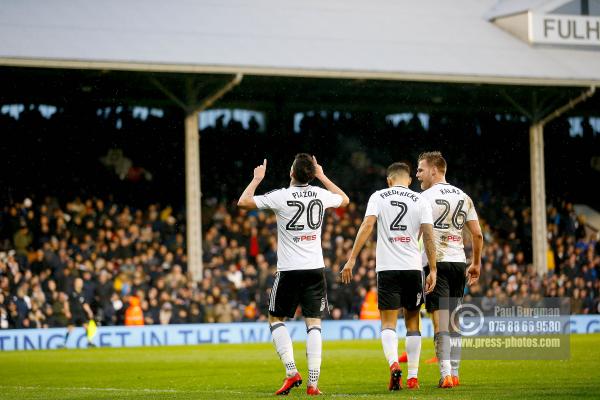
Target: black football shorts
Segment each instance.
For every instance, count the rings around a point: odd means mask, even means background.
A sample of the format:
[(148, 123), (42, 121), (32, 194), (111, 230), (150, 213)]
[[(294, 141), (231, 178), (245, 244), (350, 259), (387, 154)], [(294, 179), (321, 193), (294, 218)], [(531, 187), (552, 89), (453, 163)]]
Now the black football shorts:
[(326, 289), (326, 284), (323, 267), (319, 269), (278, 271), (271, 292), (269, 304), (269, 314), (276, 317), (286, 317), (293, 318), (299, 304), (302, 311), (302, 316), (310, 318), (321, 318), (323, 312), (327, 306)]
[[(447, 309), (456, 307), (463, 297), (466, 283), (466, 271), (467, 267), (466, 263), (460, 262), (437, 262), (437, 278), (435, 287), (432, 293), (427, 295), (426, 306), (428, 312), (433, 312), (442, 308)], [(429, 271), (429, 267), (425, 267), (426, 275)]]
[(422, 304), (424, 300), (424, 291), (423, 272), (419, 270), (390, 270), (377, 272), (378, 304), (379, 310), (395, 310), (403, 307), (408, 310), (414, 310), (419, 308)]

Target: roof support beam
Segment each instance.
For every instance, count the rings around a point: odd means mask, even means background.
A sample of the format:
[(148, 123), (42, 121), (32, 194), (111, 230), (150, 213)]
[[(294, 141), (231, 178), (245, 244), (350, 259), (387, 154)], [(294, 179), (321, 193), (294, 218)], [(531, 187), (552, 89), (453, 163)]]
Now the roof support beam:
[[(211, 106), (239, 84), (243, 78), (243, 74), (237, 74), (231, 80), (210, 95), (201, 100), (197, 105), (192, 104), (186, 108), (185, 126), (186, 204), (186, 222), (188, 269), (195, 281), (201, 280), (203, 276), (202, 249), (202, 230), (201, 207), (202, 194), (201, 187), (199, 122), (200, 112)], [(198, 92), (198, 88), (187, 93), (188, 100), (195, 102)], [(189, 89), (192, 85), (187, 85)]]
[(202, 228), (201, 205), (202, 196), (201, 185), (200, 154), (199, 113), (211, 106), (242, 82), (243, 74), (236, 74), (233, 78), (205, 98), (198, 100), (201, 89), (201, 85), (195, 84), (192, 77), (185, 80), (184, 101), (153, 76), (150, 81), (176, 104), (184, 110), (185, 114), (184, 126), (185, 130), (185, 164), (186, 194), (186, 230), (188, 271), (191, 275), (193, 280), (198, 281), (203, 278), (202, 245)]
[(246, 75), (305, 78), (368, 79), (425, 82), (489, 84), (535, 86), (543, 86), (550, 87), (555, 86), (586, 87), (599, 84), (599, 79), (594, 77), (584, 78), (497, 76), (485, 76), (478, 74), (467, 74), (463, 75), (446, 74), (370, 71), (315, 69), (263, 67), (209, 65), (169, 64), (146, 63), (63, 60), (43, 59), (15, 58), (0, 57), (0, 66), (13, 67), (55, 68), (60, 69), (103, 70), (150, 72), (203, 74), (234, 74), (241, 73)]
[(591, 86), (588, 90), (584, 92), (579, 96), (573, 99), (572, 99), (562, 106), (553, 111), (549, 113), (544, 117), (538, 121), (541, 125), (545, 125), (561, 115), (566, 112), (574, 108), (580, 103), (585, 101), (594, 95), (596, 88), (595, 86)]
[(187, 256), (188, 271), (196, 282), (203, 278), (202, 248), (201, 189), (200, 156), (199, 117), (198, 113), (187, 113), (185, 117), (185, 180), (186, 184), (185, 188), (186, 192), (186, 234)]
[(532, 227), (533, 263), (540, 277), (548, 272), (547, 267), (547, 227), (546, 204), (545, 179), (544, 142), (544, 126), (551, 121), (566, 112), (572, 109), (578, 104), (590, 98), (595, 92), (593, 85), (590, 89), (538, 120), (534, 120), (530, 128), (530, 165), (531, 187)]
[(539, 275), (545, 275), (547, 272), (547, 234), (546, 211), (545, 176), (544, 144), (543, 131), (543, 124), (535, 123), (530, 126), (530, 174), (531, 196), (532, 222), (532, 235), (533, 263)]
[(522, 106), (509, 95), (505, 90), (501, 90), (500, 92), (505, 99), (514, 107), (525, 116), (529, 119), (532, 120), (534, 119), (533, 113), (528, 110), (527, 108)]
[(237, 73), (236, 76), (223, 86), (210, 95), (205, 98), (200, 102), (197, 112), (200, 112), (212, 106), (212, 105), (235, 87), (240, 84), (243, 78), (243, 74)]
[(167, 97), (177, 105), (185, 111), (188, 107), (189, 106), (170, 90), (165, 86), (155, 77), (149, 77), (150, 81)]

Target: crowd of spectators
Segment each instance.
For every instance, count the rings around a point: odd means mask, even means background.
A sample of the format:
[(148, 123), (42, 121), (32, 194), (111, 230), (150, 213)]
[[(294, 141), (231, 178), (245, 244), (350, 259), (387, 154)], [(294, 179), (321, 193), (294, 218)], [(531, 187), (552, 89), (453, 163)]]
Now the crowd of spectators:
[[(360, 318), (365, 298), (371, 297), (375, 288), (375, 242), (368, 243), (357, 262), (353, 284), (341, 285), (338, 278), (363, 215), (369, 194), (385, 185), (385, 168), (392, 160), (413, 163), (420, 151), (441, 149), (450, 162), (448, 180), (471, 194), (479, 211), (485, 238), (482, 273), (479, 284), (468, 288), (467, 296), (483, 296), (488, 306), (512, 299), (518, 302), (537, 296), (570, 297), (572, 313), (599, 313), (600, 292), (600, 247), (597, 236), (589, 232), (568, 201), (552, 200), (548, 207), (550, 271), (540, 278), (531, 264), (531, 225), (527, 179), (514, 179), (528, 171), (528, 122), (508, 115), (483, 114), (475, 116), (428, 114), (427, 124), (416, 115), (396, 123), (375, 112), (305, 112), (296, 133), (287, 127), (284, 116), (277, 116), (266, 131), (259, 132), (255, 123), (245, 127), (233, 119), (202, 131), (202, 165), (203, 181), (204, 277), (193, 282), (187, 269), (184, 213), (163, 202), (183, 203), (183, 139), (181, 123), (174, 110), (164, 110), (163, 116), (136, 117), (129, 107), (90, 109), (71, 105), (46, 118), (29, 106), (16, 119), (0, 113), (0, 124), (17, 142), (3, 141), (7, 164), (15, 170), (0, 177), (6, 190), (0, 211), (0, 328), (64, 327), (71, 319), (68, 305), (76, 276), (84, 279), (83, 295), (101, 325), (219, 322), (264, 320), (276, 266), (276, 225), (273, 213), (239, 211), (233, 204), (257, 163), (268, 157), (270, 169), (258, 193), (288, 184), (289, 161), (298, 150), (314, 151), (334, 180), (349, 194), (352, 202), (347, 208), (327, 212), (322, 228), (329, 303), (327, 318)], [(596, 198), (585, 183), (597, 181), (598, 171), (590, 167), (600, 136), (584, 123), (582, 137), (570, 137), (567, 119), (558, 119), (546, 127), (546, 148), (548, 192), (595, 206)], [(136, 164), (151, 172), (151, 180), (122, 181), (98, 161), (117, 146)], [(16, 201), (23, 191), (34, 194), (28, 199)], [(99, 193), (108, 193), (125, 202), (116, 201), (111, 197), (94, 197)], [(494, 149), (494, 157), (480, 149)], [(41, 198), (39, 193), (61, 196)]]
[[(200, 281), (192, 280), (187, 268), (183, 218), (169, 207), (161, 208), (156, 204), (137, 209), (98, 199), (75, 200), (62, 205), (51, 197), (37, 203), (30, 200), (5, 206), (1, 213), (2, 251), (0, 255), (0, 328), (66, 327), (70, 318), (67, 303), (77, 277), (83, 278), (83, 295), (92, 308), (97, 322), (103, 325), (128, 325), (127, 312), (128, 307), (141, 307), (143, 319), (135, 324), (166, 324), (265, 320), (267, 315), (269, 293), (275, 275), (277, 245), (275, 216), (269, 212), (240, 210), (222, 203), (206, 208), (207, 221), (203, 243), (204, 275)], [(576, 215), (571, 203), (561, 202), (548, 207), (549, 236), (549, 272), (541, 278), (527, 259), (530, 212), (528, 208), (517, 210), (505, 204), (495, 215), (480, 201), (480, 214), (485, 240), (482, 273), (479, 283), (469, 288), (467, 295), (486, 298), (488, 307), (510, 299), (519, 302), (541, 296), (571, 298), (571, 313), (600, 313), (600, 245), (596, 234), (587, 234), (582, 218)], [(375, 239), (361, 252), (351, 285), (340, 284), (339, 273), (350, 250), (364, 211), (362, 206), (352, 202), (347, 208), (327, 212), (322, 229), (322, 240), (326, 270), (329, 311), (326, 318), (339, 319), (360, 318), (362, 304), (368, 293), (376, 290), (375, 259)]]

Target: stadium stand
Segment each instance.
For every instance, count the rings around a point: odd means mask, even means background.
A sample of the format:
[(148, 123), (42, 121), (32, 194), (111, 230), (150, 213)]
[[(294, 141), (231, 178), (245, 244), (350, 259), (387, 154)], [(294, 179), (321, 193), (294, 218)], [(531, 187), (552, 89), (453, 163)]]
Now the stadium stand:
[[(155, 201), (176, 197), (171, 189), (159, 193), (159, 189), (179, 166), (171, 157), (178, 142), (169, 143), (168, 161), (149, 150), (148, 143), (161, 144), (168, 124), (158, 117), (145, 122), (128, 114), (99, 113), (65, 124), (70, 118), (62, 114), (46, 119), (29, 110), (18, 119), (2, 116), (7, 127), (24, 133), (24, 142), (42, 127), (51, 131), (63, 126), (72, 135), (92, 117), (103, 121), (95, 136), (95, 155), (81, 153), (82, 142), (42, 138), (55, 146), (49, 151), (46, 142), (10, 148), (10, 158), (16, 162), (26, 156), (35, 167), (15, 172), (14, 182), (51, 182), (28, 199), (15, 201), (16, 192), (5, 202), (0, 215), (0, 328), (64, 327), (69, 320), (65, 307), (75, 276), (84, 278), (84, 294), (101, 325), (197, 323), (264, 320), (276, 263), (275, 217), (270, 213), (238, 211), (232, 202), (255, 161), (246, 149), (259, 149), (266, 154), (275, 154), (300, 138), (310, 143), (319, 143), (319, 159), (337, 176), (353, 202), (345, 209), (327, 214), (323, 228), (323, 244), (327, 270), (329, 319), (351, 319), (369, 315), (363, 303), (375, 285), (374, 244), (362, 251), (352, 285), (340, 285), (338, 275), (360, 223), (368, 195), (385, 184), (384, 168), (398, 150), (381, 144), (397, 142), (399, 136), (408, 145), (401, 151), (406, 160), (414, 160), (421, 150), (434, 148), (449, 149), (445, 154), (451, 162), (449, 178), (474, 195), (483, 223), (485, 246), (481, 284), (469, 288), (469, 296), (483, 296), (488, 307), (511, 298), (518, 302), (527, 295), (570, 297), (572, 313), (600, 313), (600, 244), (596, 233), (587, 230), (568, 199), (588, 200), (582, 192), (569, 193), (560, 183), (569, 180), (568, 188), (578, 187), (591, 175), (569, 176), (574, 163), (585, 163), (589, 152), (600, 140), (589, 125), (584, 124), (582, 137), (569, 137), (566, 119), (550, 126), (549, 132), (560, 140), (547, 140), (552, 180), (547, 187), (566, 197), (549, 196), (549, 274), (539, 278), (531, 264), (531, 233), (526, 181), (513, 179), (527, 163), (527, 151), (526, 124), (507, 115), (480, 119), (478, 123), (431, 115), (426, 125), (414, 115), (407, 120), (371, 128), (372, 115), (307, 113), (299, 124), (299, 133), (257, 132), (251, 123), (247, 129), (235, 120), (203, 130), (203, 145), (212, 150), (203, 153), (202, 164), (204, 195), (204, 279), (194, 283), (187, 274), (184, 211)], [(144, 153), (142, 164), (153, 170), (154, 181), (135, 180), (145, 173), (138, 168), (134, 179), (122, 181), (91, 163), (114, 141), (122, 143), (135, 162)], [(285, 184), (288, 166), (274, 157), (261, 192)], [(146, 135), (150, 140), (127, 147), (120, 130)], [(63, 143), (77, 165), (62, 162), (57, 143)], [(65, 172), (80, 174), (71, 187), (61, 178)], [(106, 187), (119, 194), (138, 191), (152, 196), (113, 196)], [(567, 141), (576, 161), (560, 162), (570, 156), (561, 149)], [(476, 149), (497, 148), (494, 160)], [(98, 177), (94, 187), (86, 186), (85, 175)], [(59, 165), (51, 171), (44, 171), (44, 162)], [(230, 147), (221, 145), (234, 139), (238, 145)], [(70, 195), (80, 189), (83, 199)], [(374, 128), (375, 135), (360, 134)], [(481, 169), (495, 172), (484, 176)], [(450, 145), (460, 138), (460, 146)], [(65, 202), (65, 192), (72, 198)], [(114, 199), (126, 197), (125, 203)], [(103, 192), (105, 196), (88, 195)]]
[[(32, 204), (30, 200), (6, 206), (2, 216), (2, 231), (12, 249), (3, 253), (0, 262), (0, 311), (2, 328), (64, 327), (68, 320), (65, 305), (75, 277), (83, 277), (85, 298), (95, 311), (98, 322), (104, 325), (123, 325), (134, 307), (142, 307), (144, 324), (250, 321), (266, 318), (268, 296), (276, 265), (275, 217), (268, 213), (235, 211), (222, 204), (213, 207), (204, 242), (205, 278), (200, 282), (194, 282), (187, 276), (183, 221), (169, 208), (160, 209), (156, 204), (142, 210), (97, 199), (76, 200), (60, 205), (55, 199), (47, 198), (40, 204)], [(529, 298), (533, 295), (571, 297), (571, 309), (574, 314), (600, 312), (600, 278), (600, 244), (596, 237), (588, 236), (569, 202), (549, 207), (551, 272), (541, 279), (527, 261), (522, 247), (527, 238), (528, 208), (518, 210), (504, 204), (503, 211), (509, 218), (496, 219), (483, 213), (485, 244), (482, 276), (479, 284), (470, 288), (468, 295), (485, 297), (488, 308), (511, 297), (518, 305), (521, 298)], [(349, 250), (363, 211), (353, 202), (346, 210), (327, 215), (323, 229), (323, 243), (327, 273), (330, 319), (359, 318), (364, 300), (375, 286), (375, 252), (373, 243), (363, 250), (351, 286), (340, 285), (338, 275)]]

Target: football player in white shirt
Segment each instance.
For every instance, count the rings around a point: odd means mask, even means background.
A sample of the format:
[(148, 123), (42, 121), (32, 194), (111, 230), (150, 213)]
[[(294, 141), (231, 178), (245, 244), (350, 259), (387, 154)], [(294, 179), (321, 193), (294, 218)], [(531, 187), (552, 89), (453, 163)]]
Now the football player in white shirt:
[[(458, 372), (460, 357), (460, 333), (452, 328), (458, 324), (448, 324), (450, 310), (455, 309), (462, 299), (467, 281), (470, 286), (479, 279), (483, 238), (476, 211), (471, 198), (460, 189), (447, 183), (445, 178), (447, 164), (440, 152), (427, 152), (419, 155), (417, 177), (421, 184), (422, 194), (432, 205), (434, 223), (433, 228), (436, 245), (437, 283), (434, 291), (427, 297), (426, 308), (431, 313), (434, 326), (434, 340), (441, 376), (439, 387), (450, 388), (459, 384)], [(463, 230), (466, 226), (472, 235), (473, 251), (471, 265), (467, 268), (463, 242)], [(450, 347), (450, 336), (459, 345)], [(445, 313), (440, 313), (441, 308)]]
[[(247, 209), (269, 209), (275, 212), (278, 226), (277, 267), (278, 272), (271, 291), (269, 310), (269, 322), (275, 347), (286, 369), (286, 377), (283, 385), (275, 394), (280, 395), (287, 395), (292, 388), (302, 384), (302, 379), (295, 365), (292, 342), (284, 321), (294, 316), (300, 304), (307, 328), (307, 343), (306, 348), (309, 379), (307, 387), (307, 395), (321, 395), (317, 385), (320, 372), (322, 347), (321, 328), (321, 315), (327, 305), (323, 255), (321, 241), (321, 228), (325, 209), (332, 207), (345, 207), (349, 202), (347, 195), (326, 176), (314, 157), (303, 153), (296, 155), (290, 171), (291, 182), (289, 187), (273, 191), (261, 196), (254, 195), (256, 189), (265, 176), (267, 161), (254, 169), (254, 177), (239, 199), (238, 206)], [(318, 179), (327, 190), (309, 184), (314, 178)]]
[[(398, 361), (398, 338), (396, 330), (399, 309), (404, 307), (404, 315), (407, 332), (406, 347), (408, 358), (408, 368), (407, 387), (416, 390), (419, 386), (417, 377), (421, 346), (421, 335), (419, 329), (419, 311), (426, 294), (430, 293), (436, 285), (436, 271), (435, 248), (433, 237), (433, 224), (431, 207), (426, 199), (408, 188), (411, 181), (409, 165), (403, 163), (394, 163), (388, 167), (387, 176), (388, 188), (376, 192), (370, 197), (364, 219), (359, 230), (349, 259), (342, 271), (342, 281), (350, 284), (352, 277), (352, 270), (363, 246), (370, 237), (374, 226), (377, 221), (376, 269), (377, 275), (378, 303), (382, 324), (381, 338), (384, 354), (390, 366), (390, 376), (389, 390), (399, 390), (402, 386), (401, 371)], [(421, 234), (431, 268), (424, 284), (421, 256), (418, 242)]]

